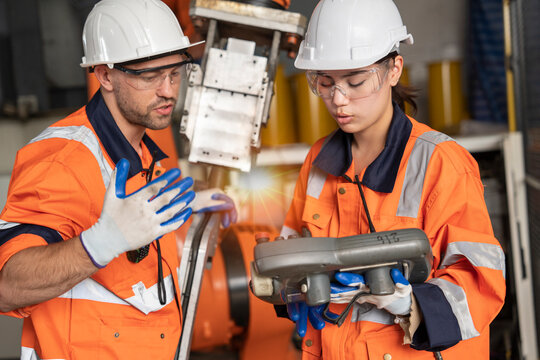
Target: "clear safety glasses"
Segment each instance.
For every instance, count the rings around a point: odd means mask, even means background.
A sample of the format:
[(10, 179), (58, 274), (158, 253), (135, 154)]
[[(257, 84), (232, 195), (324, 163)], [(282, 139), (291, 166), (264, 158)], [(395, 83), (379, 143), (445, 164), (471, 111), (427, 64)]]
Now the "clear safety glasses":
[(337, 88), (345, 97), (351, 100), (367, 97), (378, 91), (381, 87), (389, 70), (388, 65), (388, 58), (382, 62), (368, 68), (356, 70), (339, 77), (341, 81), (337, 82), (333, 77), (323, 71), (319, 71), (311, 70), (306, 72), (308, 83), (311, 90), (314, 94), (325, 99), (333, 98)]
[(185, 53), (187, 59), (180, 62), (157, 67), (141, 69), (130, 69), (118, 64), (114, 64), (114, 68), (125, 73), (126, 75), (126, 82), (135, 89), (144, 90), (156, 89), (160, 87), (168, 76), (171, 86), (180, 83), (183, 79), (187, 79), (192, 64), (194, 60), (189, 53)]

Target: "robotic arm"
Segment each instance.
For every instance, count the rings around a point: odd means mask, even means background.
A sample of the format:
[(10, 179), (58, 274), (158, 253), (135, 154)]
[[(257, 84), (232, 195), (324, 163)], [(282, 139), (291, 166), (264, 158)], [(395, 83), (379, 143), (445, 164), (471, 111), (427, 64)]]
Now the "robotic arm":
[[(282, 10), (288, 6), (289, 0), (270, 1), (266, 0), (238, 1), (194, 0), (191, 4), (190, 12), (195, 30), (206, 37), (205, 48), (200, 65), (194, 64), (188, 76), (184, 95), (180, 94), (179, 99), (185, 98), (184, 104), (179, 103), (180, 131), (189, 141), (189, 161), (193, 163), (204, 163), (212, 166), (209, 182), (211, 187), (222, 187), (218, 180), (226, 169), (235, 169), (248, 172), (260, 145), (260, 132), (268, 117), (280, 50), (285, 50), (294, 58), (308, 21), (303, 15)], [(184, 245), (179, 274), (182, 289), (181, 304), (184, 316), (182, 332), (177, 354), (177, 359), (188, 359), (195, 316), (204, 271), (216, 250), (219, 231), (219, 221), (210, 213), (195, 215)]]
[(223, 1), (194, 0), (190, 12), (196, 29), (202, 34), (206, 34), (205, 50), (200, 65), (195, 65), (190, 73), (185, 100), (181, 114), (180, 131), (190, 142), (189, 162), (203, 163), (241, 170), (247, 172), (251, 169), (252, 160), (260, 145), (260, 130), (266, 123), (273, 93), (274, 81), (280, 49), (286, 51), (294, 58), (308, 21), (303, 15), (273, 8), (252, 5), (247, 1)]

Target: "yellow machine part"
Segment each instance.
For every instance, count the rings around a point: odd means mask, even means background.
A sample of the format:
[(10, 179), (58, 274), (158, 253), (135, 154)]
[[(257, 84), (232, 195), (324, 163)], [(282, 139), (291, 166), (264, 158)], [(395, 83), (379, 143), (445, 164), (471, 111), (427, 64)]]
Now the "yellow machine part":
[(458, 134), (460, 129), (460, 125), (464, 112), (464, 98), (462, 88), (462, 84), (461, 63), (457, 61), (444, 61), (436, 63), (429, 64), (429, 117), (431, 127), (439, 131), (452, 135)]
[(284, 73), (283, 65), (279, 64), (276, 71), (274, 94), (272, 98), (269, 118), (266, 126), (261, 130), (261, 142), (263, 146), (275, 146), (294, 143), (297, 142), (295, 115), (291, 89), (290, 84)]
[(337, 128), (337, 124), (327, 110), (322, 99), (311, 92), (304, 73), (299, 73), (292, 76), (292, 82), (295, 94), (298, 131), (298, 141), (311, 145), (320, 138), (327, 135)]

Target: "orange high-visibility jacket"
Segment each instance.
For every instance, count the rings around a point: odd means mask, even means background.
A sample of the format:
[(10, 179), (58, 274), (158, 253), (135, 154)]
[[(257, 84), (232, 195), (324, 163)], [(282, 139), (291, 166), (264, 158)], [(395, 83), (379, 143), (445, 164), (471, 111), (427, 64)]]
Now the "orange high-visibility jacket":
[[(146, 184), (146, 172), (155, 154), (157, 160), (167, 157), (148, 136), (143, 137), (143, 155), (141, 159), (121, 133), (98, 91), (88, 105), (46, 129), (18, 152), (9, 188), (6, 206), (0, 216), (0, 268), (14, 254), (23, 249), (63, 241), (76, 236), (93, 225), (100, 216), (105, 191), (116, 163), (123, 157), (130, 161), (130, 177), (127, 183), (128, 194)], [(22, 340), (22, 359), (80, 359), (173, 359), (180, 335), (181, 315), (174, 295), (179, 294), (177, 272), (179, 264), (174, 233), (160, 239), (163, 262), (163, 274), (166, 291), (166, 304), (161, 306), (157, 290), (158, 268), (156, 242), (152, 243), (148, 256), (135, 265), (122, 254), (92, 276), (58, 297), (36, 305), (14, 311), (6, 315), (24, 317)], [(156, 165), (154, 169), (154, 178), (162, 173), (163, 169)]]
[[(503, 306), (505, 291), (505, 263), (503, 250), (494, 236), (483, 196), (483, 187), (476, 162), (468, 152), (449, 137), (409, 118), (394, 103), (394, 113), (384, 150), (359, 176), (375, 231), (382, 231), (409, 228), (421, 228), (427, 235), (431, 244), (434, 258), (432, 273), (424, 284), (413, 284), (413, 292), (423, 316), (423, 321), (413, 337), (412, 346), (403, 344), (403, 331), (394, 321), (394, 316), (384, 310), (355, 304), (344, 324), (340, 327), (328, 323), (320, 332), (309, 326), (303, 341), (303, 359), (345, 360), (416, 359), (434, 359), (433, 351), (442, 350), (443, 359), (489, 359), (489, 325)], [(352, 135), (339, 130), (318, 141), (311, 149), (303, 165), (296, 186), (292, 203), (285, 220), (281, 235), (301, 234), (302, 227), (309, 229), (313, 237), (343, 237), (369, 232), (368, 222), (357, 184), (353, 183), (355, 171), (351, 153)], [(332, 312), (340, 314), (345, 305), (330, 304)]]

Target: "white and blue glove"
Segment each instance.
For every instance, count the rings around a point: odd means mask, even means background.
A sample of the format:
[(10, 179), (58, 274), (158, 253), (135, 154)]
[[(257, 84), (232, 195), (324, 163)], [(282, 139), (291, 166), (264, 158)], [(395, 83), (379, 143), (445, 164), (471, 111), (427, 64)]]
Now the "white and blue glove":
[(90, 258), (98, 268), (104, 267), (113, 259), (126, 251), (138, 249), (148, 244), (164, 235), (177, 229), (188, 219), (192, 212), (188, 205), (195, 198), (195, 193), (187, 190), (193, 185), (193, 180), (189, 177), (176, 181), (180, 176), (180, 169), (172, 169), (131, 194), (127, 195), (125, 188), (129, 170), (129, 161), (121, 159), (112, 173), (110, 183), (106, 191), (102, 211), (100, 217), (94, 225), (80, 234), (81, 241)]
[(360, 274), (344, 272), (337, 272), (334, 277), (340, 283), (331, 282), (331, 302), (338, 304), (347, 304), (351, 302), (355, 296), (359, 293), (369, 293), (369, 289), (365, 282), (364, 277)]
[(306, 333), (307, 329), (307, 323), (308, 319), (315, 330), (320, 330), (325, 327), (325, 322), (322, 316), (324, 310), (326, 305), (309, 306), (304, 302), (298, 302), (296, 303), (287, 303), (287, 310), (289, 318), (296, 324), (296, 332), (300, 337), (304, 337)]
[(228, 227), (231, 223), (235, 223), (237, 220), (237, 211), (233, 200), (228, 196), (219, 188), (213, 188), (196, 192), (195, 198), (191, 204), (194, 213), (215, 212), (221, 212), (221, 222), (224, 228)]
[(363, 276), (355, 273), (341, 272), (335, 274), (335, 279), (341, 284), (331, 284), (331, 303), (348, 303), (359, 293), (364, 293), (365, 295), (360, 296), (355, 300), (359, 303), (370, 303), (374, 305), (379, 309), (384, 309), (392, 314), (401, 316), (409, 314), (411, 310), (412, 300), (412, 288), (410, 284), (398, 269), (391, 269), (390, 274), (395, 285), (395, 290), (393, 294), (389, 295), (375, 295), (369, 294), (369, 288)]

